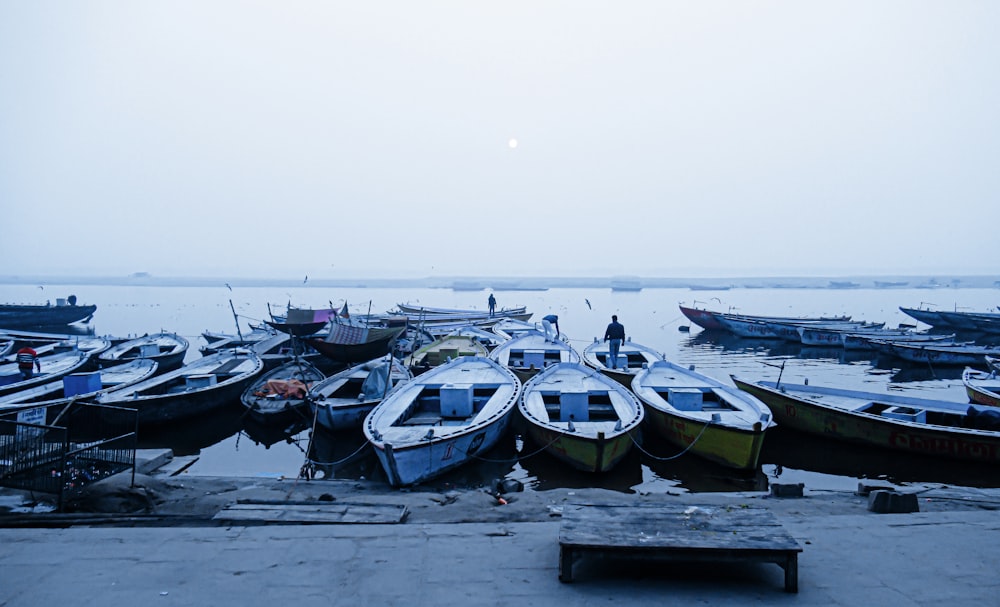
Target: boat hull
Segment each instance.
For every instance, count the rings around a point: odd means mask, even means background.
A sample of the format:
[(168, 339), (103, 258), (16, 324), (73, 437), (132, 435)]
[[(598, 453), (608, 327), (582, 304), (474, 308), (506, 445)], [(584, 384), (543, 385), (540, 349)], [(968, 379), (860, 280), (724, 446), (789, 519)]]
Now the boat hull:
[(970, 368), (966, 368), (962, 377), (968, 398), (971, 403), (995, 407), (1000, 407), (1000, 380), (997, 379), (995, 373), (983, 373)]
[(0, 328), (17, 329), (67, 325), (82, 321), (88, 321), (93, 315), (96, 310), (96, 305), (58, 305), (54, 306), (30, 305), (0, 305)]
[(391, 486), (405, 486), (423, 482), (466, 463), (494, 446), (507, 431), (522, 387), (511, 371), (493, 360), (482, 357), (460, 357), (395, 387), (364, 420), (363, 432), (373, 447)]
[(542, 426), (528, 422), (526, 431), (530, 438), (540, 445), (545, 445), (546, 451), (559, 460), (578, 470), (597, 473), (606, 472), (614, 468), (629, 452), (633, 445), (633, 437), (625, 433), (620, 433), (607, 439), (602, 433), (597, 436), (584, 436), (560, 431), (554, 428)]
[(386, 474), (389, 484), (395, 487), (414, 485), (431, 479), (465, 464), (474, 459), (480, 454), (494, 447), (509, 429), (511, 417), (509, 413), (494, 423), (460, 435), (437, 439), (432, 439), (423, 443), (395, 447), (388, 443), (375, 445), (375, 453)]
[(755, 396), (768, 405), (780, 426), (845, 441), (904, 452), (997, 464), (1000, 464), (1000, 432), (979, 431), (973, 430), (963, 431), (941, 426), (907, 424), (873, 415), (860, 414), (834, 407), (822, 406), (733, 377), (737, 387)]
[(742, 470), (752, 470), (757, 468), (765, 434), (764, 428), (758, 422), (753, 429), (746, 430), (705, 423), (669, 413), (652, 407), (646, 407), (646, 421), (651, 431), (680, 449), (727, 467)]

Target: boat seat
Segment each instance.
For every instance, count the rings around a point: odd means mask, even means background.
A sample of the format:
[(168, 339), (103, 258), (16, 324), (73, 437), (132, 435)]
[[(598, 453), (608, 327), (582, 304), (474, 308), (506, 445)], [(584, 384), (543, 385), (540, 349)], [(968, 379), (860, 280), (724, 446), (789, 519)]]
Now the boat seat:
[(425, 412), (420, 414), (412, 416), (401, 423), (401, 425), (406, 426), (438, 425), (442, 425), (443, 421), (442, 417), (433, 413)]
[(440, 388), (440, 410), (442, 418), (468, 418), (474, 413), (474, 388), (472, 384), (446, 384)]
[(560, 422), (582, 422), (589, 421), (589, 395), (587, 391), (581, 392), (562, 392), (560, 396), (559, 406)]
[(245, 358), (235, 358), (224, 363), (206, 374), (224, 375), (231, 372), (234, 369), (239, 366), (244, 362)]
[(674, 408), (681, 411), (699, 411), (703, 410), (703, 392), (695, 388), (671, 388), (667, 390), (667, 399), (670, 405)]

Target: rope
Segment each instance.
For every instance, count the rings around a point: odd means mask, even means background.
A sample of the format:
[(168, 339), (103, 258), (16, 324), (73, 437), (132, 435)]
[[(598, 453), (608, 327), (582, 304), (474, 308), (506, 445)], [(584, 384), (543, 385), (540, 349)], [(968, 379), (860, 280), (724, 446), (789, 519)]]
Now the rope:
[(697, 437), (686, 447), (678, 454), (668, 457), (659, 457), (652, 454), (646, 450), (636, 441), (631, 432), (627, 434), (636, 447), (638, 449), (646, 456), (658, 461), (670, 461), (679, 458), (687, 453), (698, 441), (712, 422), (709, 420), (703, 427)]
[[(300, 472), (292, 486), (292, 491), (296, 488), (298, 481), (303, 478), (311, 481), (314, 475), (313, 465), (308, 455), (312, 452), (313, 444), (313, 439), (315, 434), (319, 408), (314, 406), (312, 424), (309, 437), (308, 449), (304, 451), (305, 457)], [(290, 490), (289, 495), (292, 494)]]
[(370, 446), (370, 443), (366, 440), (359, 448), (349, 455), (341, 460), (330, 462), (323, 462), (307, 458), (307, 463), (317, 466), (330, 466), (332, 467), (340, 465), (350, 460), (359, 454), (366, 448)]
[(526, 455), (516, 455), (512, 458), (494, 459), (482, 457), (476, 454), (470, 454), (458, 447), (456, 447), (457, 450), (467, 457), (477, 459), (477, 460), (489, 463), (505, 463), (517, 460), (517, 461), (531, 458), (541, 453), (561, 438), (561, 436), (558, 436), (551, 441), (534, 452)]

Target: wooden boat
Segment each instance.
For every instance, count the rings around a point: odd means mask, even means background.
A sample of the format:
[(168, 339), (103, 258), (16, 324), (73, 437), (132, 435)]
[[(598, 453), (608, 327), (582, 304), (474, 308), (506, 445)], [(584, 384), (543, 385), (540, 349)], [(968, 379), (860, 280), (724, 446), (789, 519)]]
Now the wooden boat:
[(986, 363), (990, 370), (1000, 373), (1000, 357), (996, 357), (987, 355), (985, 358)]
[(139, 426), (149, 426), (186, 419), (211, 411), (224, 405), (237, 403), (243, 391), (263, 371), (263, 362), (257, 354), (247, 349), (234, 349), (223, 351), (194, 360), (180, 367), (117, 391), (97, 397), (95, 403), (137, 409)]
[(65, 375), (59, 379), (9, 394), (0, 397), (0, 412), (27, 407), (35, 407), (59, 405), (73, 401), (86, 402), (94, 398), (100, 393), (113, 392), (127, 387), (154, 375), (158, 365), (155, 361), (147, 359), (137, 359), (104, 369)]
[(631, 383), (632, 390), (646, 408), (647, 425), (657, 434), (682, 449), (727, 467), (744, 470), (753, 470), (757, 468), (766, 430), (773, 425), (771, 410), (757, 398), (732, 386), (696, 371), (665, 360), (660, 360), (646, 366), (637, 373)]
[(780, 426), (839, 440), (913, 453), (996, 464), (1000, 463), (1000, 430), (978, 429), (978, 425), (986, 426), (997, 412), (991, 408), (954, 402), (919, 398), (898, 394), (882, 394), (825, 387), (760, 381), (752, 383), (733, 376), (733, 380), (737, 387), (757, 397), (769, 406)]
[(503, 319), (494, 324), (490, 329), (503, 339), (508, 340), (530, 332), (540, 332), (539, 324), (513, 319)]
[(94, 358), (112, 346), (111, 338), (88, 335), (58, 335), (32, 334), (33, 336), (26, 335), (15, 338), (15, 345), (11, 353), (4, 358), (3, 362), (14, 362), (16, 358), (16, 350), (25, 346), (30, 346), (36, 353), (43, 363), (49, 355), (75, 351), (84, 352)]
[(802, 335), (804, 330), (853, 330), (871, 327), (882, 327), (884, 323), (870, 323), (847, 320), (784, 320), (762, 319), (731, 314), (720, 314), (717, 319), (725, 329), (741, 337), (754, 338), (771, 338), (803, 343)]
[[(397, 303), (398, 314), (421, 317), (444, 316), (468, 318), (473, 318), (489, 316), (489, 311), (470, 309), (461, 309), (434, 307), (415, 304)], [(511, 308), (502, 308), (494, 312), (494, 317), (513, 317), (526, 314), (526, 306), (520, 306)], [(526, 316), (531, 317), (530, 312)], [(527, 320), (526, 317), (521, 320)]]
[[(441, 322), (425, 322), (418, 320), (411, 321), (415, 325), (437, 337), (453, 333), (457, 330), (468, 328), (474, 328), (487, 333), (492, 332), (492, 327), (501, 320), (495, 318), (488, 319), (472, 320), (467, 319), (455, 321)], [(499, 339), (499, 336), (493, 335)]]
[(37, 305), (0, 304), (0, 328), (21, 329), (40, 327), (51, 327), (68, 325), (82, 321), (87, 323), (96, 311), (96, 305), (77, 305), (75, 295), (70, 295), (67, 299), (58, 298), (54, 306), (49, 304)]
[(417, 350), (436, 341), (440, 337), (429, 331), (422, 325), (413, 325), (405, 324), (403, 332), (394, 340), (392, 353), (394, 357), (404, 359)]
[[(88, 371), (95, 366), (92, 350), (71, 348), (40, 355), (41, 370), (35, 372), (32, 378), (23, 380), (16, 361), (5, 362), (0, 365), (0, 395), (9, 394), (61, 379), (65, 376), (74, 373)], [(110, 346), (110, 341), (103, 339), (104, 348)]]
[(989, 333), (993, 334), (1000, 333), (1000, 313), (995, 312), (953, 311), (906, 308), (900, 306), (900, 310), (910, 316), (935, 328), (953, 329), (959, 331)]
[(527, 423), (526, 432), (537, 443), (556, 458), (579, 470), (591, 472), (604, 472), (613, 468), (631, 449), (634, 442), (641, 442), (640, 425), (644, 416), (644, 410), (634, 395), (618, 382), (592, 368), (577, 362), (565, 362), (552, 365), (537, 374), (526, 383), (517, 408)]
[(955, 334), (933, 334), (922, 332), (917, 332), (907, 329), (886, 329), (882, 329), (859, 332), (850, 332), (842, 335), (843, 347), (848, 350), (873, 350), (872, 340), (894, 341), (898, 342), (917, 343), (925, 342), (954, 343)]
[[(725, 313), (679, 305), (681, 313), (695, 324), (707, 330), (722, 330), (728, 328), (719, 321), (719, 316)], [(798, 317), (734, 314), (729, 313), (730, 316), (761, 322), (773, 321), (778, 322), (822, 322), (851, 320), (849, 316), (815, 317)]]
[(945, 322), (939, 312), (927, 309), (915, 308), (911, 308), (900, 306), (899, 310), (918, 321), (933, 327), (939, 327), (952, 328), (949, 323)]
[(913, 363), (921, 363), (952, 366), (970, 366), (979, 368), (985, 366), (985, 356), (1000, 356), (1000, 348), (966, 343), (938, 343), (871, 340), (872, 348), (880, 354), (886, 354)]
[(337, 317), (338, 313), (335, 309), (313, 309), (293, 308), (289, 307), (285, 315), (281, 316), (271, 314), (271, 320), (264, 320), (267, 325), (278, 331), (299, 337), (312, 336), (321, 330), (333, 319)]
[(303, 338), (307, 344), (321, 354), (337, 362), (346, 363), (364, 362), (392, 352), (395, 340), (406, 331), (406, 327), (374, 327), (332, 322), (329, 333), (324, 337), (317, 336)]
[(449, 331), (440, 334), (435, 326), (428, 327), (428, 331), (433, 335), (439, 337), (443, 337), (447, 335), (455, 335), (468, 337), (475, 340), (484, 346), (489, 351), (491, 351), (507, 339), (502, 337), (493, 332), (475, 325), (465, 324), (451, 328)]
[(651, 348), (628, 339), (621, 344), (616, 367), (610, 367), (610, 347), (608, 342), (595, 338), (593, 342), (585, 348), (582, 354), (583, 362), (589, 366), (598, 370), (626, 386), (630, 387), (634, 376), (646, 365), (662, 359), (663, 355)]
[(554, 342), (547, 341), (543, 333), (536, 331), (526, 332), (518, 337), (506, 341), (492, 351), (489, 355), (491, 359), (512, 370), (521, 381), (525, 382), (545, 367), (563, 362), (581, 363), (580, 355), (566, 342), (561, 340)]
[(998, 379), (996, 371), (984, 372), (967, 367), (963, 371), (962, 379), (970, 402), (980, 405), (1000, 407), (1000, 379)]
[(366, 437), (373, 446), (391, 486), (404, 486), (422, 482), (463, 464), (494, 446), (507, 430), (521, 389), (521, 384), (511, 371), (492, 360), (482, 357), (461, 357), (433, 369), (395, 388), (366, 417), (363, 428)]
[(326, 378), (322, 371), (303, 359), (295, 358), (261, 374), (249, 384), (240, 397), (240, 401), (245, 408), (247, 417), (260, 424), (266, 424), (287, 426), (291, 422), (306, 419), (308, 406), (307, 394), (311, 388)]
[(200, 348), (203, 354), (213, 353), (220, 349), (242, 347), (248, 347), (255, 343), (269, 338), (275, 335), (275, 331), (268, 327), (264, 328), (256, 327), (245, 333), (239, 334), (226, 333), (222, 332), (204, 331), (201, 335), (208, 345)]
[(417, 350), (404, 359), (404, 364), (415, 374), (419, 374), (461, 356), (477, 356), (486, 357), (489, 353), (486, 347), (474, 338), (460, 335), (451, 335), (442, 337), (427, 345)]
[(175, 333), (161, 332), (128, 340), (111, 347), (97, 356), (97, 364), (101, 367), (108, 367), (137, 359), (149, 359), (158, 363), (158, 372), (165, 372), (177, 368), (182, 365), (189, 347), (189, 340)]
[(307, 398), (313, 414), (318, 425), (330, 431), (348, 430), (361, 428), (364, 419), (395, 385), (411, 380), (413, 376), (407, 367), (398, 359), (392, 357), (391, 376), (389, 357), (381, 357), (351, 367), (333, 375), (311, 387)]

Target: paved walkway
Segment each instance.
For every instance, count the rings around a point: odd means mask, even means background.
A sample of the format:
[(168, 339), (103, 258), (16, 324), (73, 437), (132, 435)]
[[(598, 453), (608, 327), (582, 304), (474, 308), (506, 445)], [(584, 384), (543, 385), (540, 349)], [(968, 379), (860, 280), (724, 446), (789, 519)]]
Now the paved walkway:
[(574, 584), (558, 582), (558, 517), (545, 522), (439, 524), (289, 525), (234, 527), (0, 529), (0, 606), (85, 605), (119, 607), (186, 605), (240, 606), (287, 603), (296, 607), (348, 605), (526, 606), (537, 605), (744, 605), (760, 602), (801, 605), (950, 605), (996, 605), (1000, 590), (1000, 514), (985, 509), (905, 514), (862, 513), (814, 516), (782, 513), (777, 518), (804, 548), (799, 561), (799, 594), (784, 594), (782, 570), (775, 565), (666, 564), (591, 559), (578, 565)]

